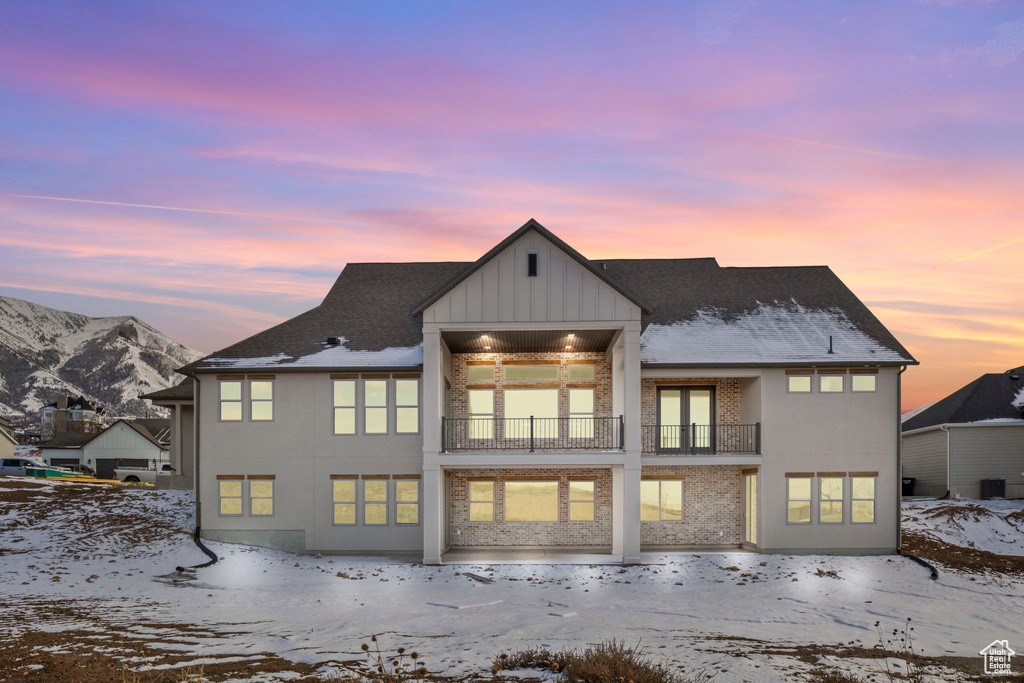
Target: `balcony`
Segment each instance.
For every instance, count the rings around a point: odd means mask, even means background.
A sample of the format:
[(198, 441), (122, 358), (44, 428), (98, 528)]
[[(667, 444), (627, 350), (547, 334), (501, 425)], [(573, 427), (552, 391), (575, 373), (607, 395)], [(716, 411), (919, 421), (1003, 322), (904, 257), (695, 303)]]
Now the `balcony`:
[(753, 455), (760, 454), (761, 426), (759, 422), (754, 424), (727, 425), (723, 424), (707, 425), (696, 424), (676, 425), (642, 425), (641, 430), (642, 454), (685, 456), (718, 455)]
[(555, 418), (442, 418), (441, 430), (442, 442), (441, 451), (446, 453), (469, 452), (509, 452), (624, 451), (624, 439), (623, 417), (582, 418), (577, 417)]

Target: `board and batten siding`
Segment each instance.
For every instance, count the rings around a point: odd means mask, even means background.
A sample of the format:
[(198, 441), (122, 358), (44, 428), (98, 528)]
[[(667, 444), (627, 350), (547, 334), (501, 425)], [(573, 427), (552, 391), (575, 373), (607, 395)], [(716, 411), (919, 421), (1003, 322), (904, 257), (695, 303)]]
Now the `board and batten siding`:
[[(530, 230), (423, 312), (423, 321), (429, 323), (477, 322), (633, 321), (640, 321), (640, 308), (585, 268), (558, 247), (534, 231)], [(529, 253), (537, 254), (538, 268), (536, 277), (526, 274)]]
[(945, 432), (940, 429), (908, 435), (902, 437), (903, 454), (902, 459), (903, 470), (902, 476), (916, 478), (914, 494), (926, 496), (941, 496), (946, 492), (947, 437)]
[(951, 428), (951, 496), (959, 493), (962, 497), (975, 498), (980, 497), (982, 478), (1002, 478), (1006, 480), (1006, 498), (1024, 498), (1024, 423), (1019, 426), (1007, 426)]

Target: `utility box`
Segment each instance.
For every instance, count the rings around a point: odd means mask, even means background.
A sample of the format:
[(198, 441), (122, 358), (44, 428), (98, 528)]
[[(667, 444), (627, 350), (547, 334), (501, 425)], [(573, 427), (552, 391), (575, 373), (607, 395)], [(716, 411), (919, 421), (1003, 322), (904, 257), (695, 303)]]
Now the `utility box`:
[(913, 495), (916, 478), (910, 477), (903, 477), (902, 480), (901, 494), (904, 496), (911, 496)]
[(1006, 480), (1003, 478), (986, 478), (981, 481), (981, 499), (1005, 498), (1005, 488)]

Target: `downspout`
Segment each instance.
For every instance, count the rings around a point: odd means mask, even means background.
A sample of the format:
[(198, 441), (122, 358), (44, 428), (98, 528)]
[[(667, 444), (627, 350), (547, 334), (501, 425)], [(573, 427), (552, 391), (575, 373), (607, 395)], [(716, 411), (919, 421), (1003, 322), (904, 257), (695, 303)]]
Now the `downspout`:
[(907, 365), (902, 365), (897, 375), (897, 427), (896, 425), (897, 433), (897, 471), (899, 480), (898, 482), (900, 493), (896, 498), (897, 502), (896, 529), (897, 534), (896, 543), (896, 547), (898, 554), (902, 546), (902, 478), (903, 474), (902, 463), (902, 374), (907, 370)]
[[(200, 537), (201, 529), (200, 470), (200, 456), (201, 402), (201, 396), (199, 376), (193, 373), (192, 378), (195, 384), (194, 391), (194, 444), (193, 453), (194, 463), (193, 467), (196, 526), (193, 535), (193, 539), (196, 545), (211, 559), (207, 562), (190, 567), (190, 569), (204, 568), (215, 564), (218, 560), (217, 555), (207, 548), (202, 542)], [(178, 572), (184, 571), (185, 567), (176, 567)]]
[(940, 429), (946, 433), (946, 444), (947, 456), (946, 460), (947, 480), (947, 488), (945, 493), (942, 497), (938, 498), (940, 500), (949, 498), (951, 490), (951, 433), (948, 425), (944, 424), (940, 425)]

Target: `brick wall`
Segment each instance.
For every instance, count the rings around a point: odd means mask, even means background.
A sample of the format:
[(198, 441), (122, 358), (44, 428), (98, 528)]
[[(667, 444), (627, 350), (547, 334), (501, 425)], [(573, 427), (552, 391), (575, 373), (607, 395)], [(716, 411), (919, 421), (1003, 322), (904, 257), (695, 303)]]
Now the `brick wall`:
[(683, 521), (641, 521), (641, 546), (709, 545), (737, 545), (741, 542), (742, 520), (741, 496), (742, 492), (741, 466), (702, 465), (698, 466), (643, 466), (641, 476), (660, 475), (683, 475)]
[[(531, 384), (547, 384), (542, 382), (517, 381), (505, 382), (503, 368), (503, 360), (536, 360), (549, 361), (553, 364), (559, 364), (559, 381), (560, 417), (568, 417), (568, 387), (596, 384), (595, 391), (595, 417), (611, 417), (611, 365), (605, 359), (605, 353), (526, 353), (504, 354), (483, 353), (479, 354), (451, 354), (451, 418), (468, 418), (467, 377), (467, 361), (495, 361), (494, 382), (471, 382), (469, 387), (493, 384), (495, 389), (494, 402), (495, 418), (499, 419), (504, 415), (503, 387), (530, 388)], [(572, 381), (568, 379), (569, 365), (566, 360), (595, 360), (595, 381)]]
[(714, 386), (716, 403), (715, 407), (717, 424), (729, 425), (740, 424), (741, 383), (739, 378), (690, 378), (682, 379), (660, 378), (641, 378), (641, 403), (642, 425), (657, 425), (657, 389), (658, 385), (689, 386), (697, 385), (706, 386)]
[[(517, 469), (496, 468), (449, 471), (449, 480), (451, 500), (449, 516), (450, 546), (610, 546), (612, 522), (611, 471), (607, 468), (575, 468), (569, 471), (545, 468)], [(544, 476), (559, 480), (559, 522), (504, 522), (504, 480), (525, 476)], [(568, 483), (567, 476), (580, 477), (592, 477), (595, 481), (595, 520), (591, 522), (568, 522)], [(491, 477), (495, 478), (494, 497), (494, 522), (469, 522), (467, 477)]]

